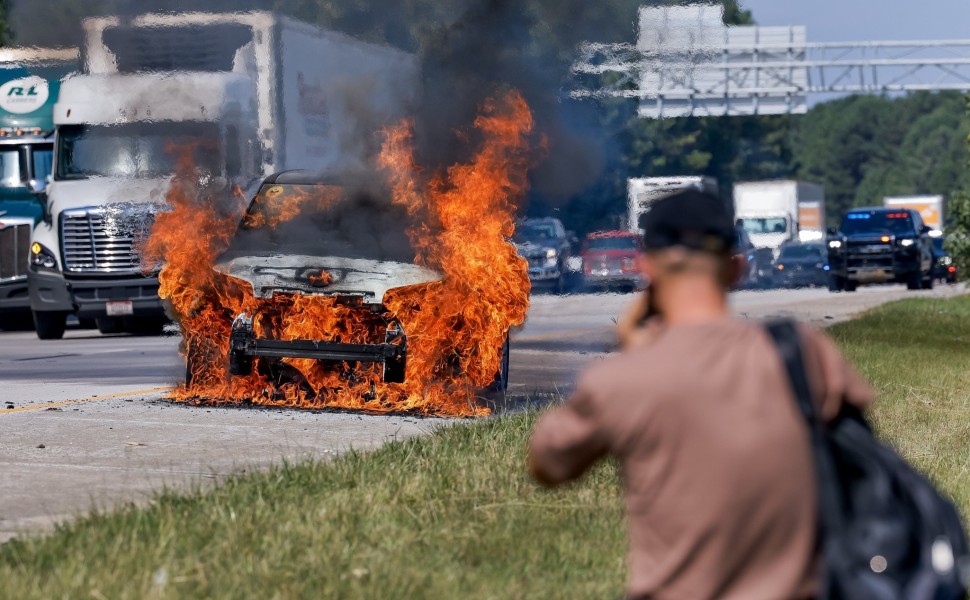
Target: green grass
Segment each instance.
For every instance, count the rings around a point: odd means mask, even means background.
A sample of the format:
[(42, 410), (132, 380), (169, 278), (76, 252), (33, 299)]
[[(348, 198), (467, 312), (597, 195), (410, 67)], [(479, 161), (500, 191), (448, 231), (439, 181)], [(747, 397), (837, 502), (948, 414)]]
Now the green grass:
[[(527, 414), (453, 426), (428, 437), (390, 444), (372, 453), (346, 455), (331, 462), (288, 465), (266, 472), (232, 478), (214, 489), (190, 493), (164, 492), (146, 508), (130, 507), (65, 524), (52, 534), (0, 545), (0, 598), (609, 598), (623, 595), (625, 534), (615, 466), (605, 464), (580, 483), (553, 494), (537, 488), (524, 473), (525, 446), (536, 415)], [(880, 402), (872, 417), (881, 432), (958, 500), (965, 513), (970, 514), (968, 395), (970, 391), (970, 297), (951, 300), (911, 300), (889, 305), (831, 330), (841, 347), (880, 392)]]

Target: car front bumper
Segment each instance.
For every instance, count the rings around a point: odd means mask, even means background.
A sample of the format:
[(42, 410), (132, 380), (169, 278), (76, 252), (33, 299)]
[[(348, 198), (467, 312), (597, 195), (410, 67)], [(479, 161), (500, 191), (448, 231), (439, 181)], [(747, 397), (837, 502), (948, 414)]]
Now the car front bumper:
[(95, 318), (108, 316), (108, 303), (130, 303), (130, 316), (139, 317), (164, 316), (164, 306), (158, 294), (159, 285), (157, 277), (126, 276), (114, 278), (86, 278), (68, 279), (58, 272), (45, 272), (32, 270), (28, 275), (29, 303), (31, 309), (40, 312), (50, 311), (73, 312), (80, 318)]

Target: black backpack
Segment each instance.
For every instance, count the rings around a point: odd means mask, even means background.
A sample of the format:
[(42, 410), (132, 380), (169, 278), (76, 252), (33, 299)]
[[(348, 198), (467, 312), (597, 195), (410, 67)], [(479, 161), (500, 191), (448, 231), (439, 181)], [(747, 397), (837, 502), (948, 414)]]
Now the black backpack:
[(818, 482), (819, 504), (819, 548), (822, 554), (822, 579), (819, 597), (841, 600), (966, 599), (970, 559), (966, 535), (957, 511), (951, 502), (941, 496), (930, 482), (911, 467), (890, 447), (877, 441), (861, 414), (849, 408), (834, 421), (826, 424), (817, 417), (804, 365), (797, 327), (788, 320), (768, 324), (767, 329), (784, 361), (799, 407), (809, 426)]

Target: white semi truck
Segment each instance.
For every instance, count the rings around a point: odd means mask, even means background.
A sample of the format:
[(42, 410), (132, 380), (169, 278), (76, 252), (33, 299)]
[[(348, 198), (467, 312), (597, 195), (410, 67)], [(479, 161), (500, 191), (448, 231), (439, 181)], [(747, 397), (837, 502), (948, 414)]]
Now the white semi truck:
[(163, 209), (180, 149), (191, 148), (199, 176), (226, 192), (238, 185), (249, 196), (255, 184), (271, 173), (291, 169), (333, 170), (353, 167), (364, 158), (376, 129), (401, 117), (412, 102), (418, 78), (416, 58), (401, 51), (365, 43), (267, 12), (150, 14), (128, 19), (110, 17), (86, 19), (83, 73), (65, 80), (55, 110), (54, 170), (47, 186), (37, 185), (44, 217), (33, 230), (28, 278), (30, 303), (36, 330), (41, 340), (62, 338), (68, 314), (95, 320), (101, 332), (159, 330), (165, 320), (156, 274), (143, 274), (136, 246), (154, 212)]
[(825, 199), (823, 187), (812, 183), (790, 180), (739, 183), (734, 186), (735, 214), (739, 224), (745, 230), (756, 247), (770, 249), (776, 259), (783, 244), (793, 241), (809, 242), (823, 240), (825, 228)]

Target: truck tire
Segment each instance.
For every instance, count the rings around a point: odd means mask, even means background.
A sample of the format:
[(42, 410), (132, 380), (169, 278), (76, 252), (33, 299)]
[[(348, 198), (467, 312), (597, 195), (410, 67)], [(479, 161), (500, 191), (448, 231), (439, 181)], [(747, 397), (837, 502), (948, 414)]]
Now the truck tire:
[(39, 339), (44, 340), (58, 340), (63, 338), (66, 329), (67, 313), (60, 311), (32, 311), (32, 316), (35, 330)]
[(844, 278), (836, 276), (832, 276), (829, 281), (829, 290), (832, 292), (842, 292), (845, 288), (845, 282)]
[(931, 270), (929, 273), (927, 273), (923, 280), (923, 289), (930, 290), (934, 289), (934, 278)]
[(916, 272), (908, 278), (906, 283), (909, 290), (920, 290), (923, 286), (922, 275), (920, 272)]
[(846, 280), (844, 286), (844, 290), (847, 292), (857, 292), (858, 282), (856, 281), (850, 280)]

